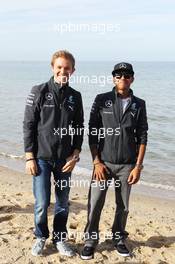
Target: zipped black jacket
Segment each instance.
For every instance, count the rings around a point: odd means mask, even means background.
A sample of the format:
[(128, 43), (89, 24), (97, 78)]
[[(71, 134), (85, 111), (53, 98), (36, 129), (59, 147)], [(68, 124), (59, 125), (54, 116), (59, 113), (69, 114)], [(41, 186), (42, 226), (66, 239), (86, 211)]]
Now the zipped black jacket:
[[(55, 88), (53, 77), (47, 82), (33, 87), (27, 99), (26, 104), (23, 126), (24, 138), (24, 152), (33, 152), (36, 158), (51, 159), (65, 159), (72, 154), (74, 149), (81, 149), (84, 134), (79, 131), (83, 129), (83, 108), (81, 94), (77, 91), (67, 85), (61, 88), (59, 87)], [(69, 130), (72, 127), (74, 131)]]
[(134, 96), (132, 90), (130, 89), (131, 100), (123, 115), (122, 103), (121, 99), (118, 93), (116, 92), (114, 87), (112, 91), (105, 93), (97, 95), (93, 104), (90, 115), (89, 126), (89, 145), (97, 145), (99, 155), (102, 160), (115, 164), (134, 164), (136, 161), (138, 153), (138, 146), (141, 144), (147, 144), (147, 132), (148, 128), (145, 101), (139, 98)]

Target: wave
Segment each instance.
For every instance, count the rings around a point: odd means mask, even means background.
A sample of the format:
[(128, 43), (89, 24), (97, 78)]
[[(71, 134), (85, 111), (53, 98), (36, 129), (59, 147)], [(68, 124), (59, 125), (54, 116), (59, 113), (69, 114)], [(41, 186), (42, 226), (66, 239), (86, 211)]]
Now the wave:
[[(173, 186), (165, 185), (157, 183), (153, 183), (139, 180), (138, 184), (150, 187), (154, 187), (153, 188), (166, 190), (175, 191), (175, 187)], [(86, 177), (91, 177), (92, 175), (92, 170), (91, 170), (84, 168), (76, 166), (74, 170), (74, 174), (77, 176), (81, 176), (79, 175)]]
[[(161, 189), (171, 191), (175, 191), (175, 187), (173, 186), (166, 185), (157, 183), (153, 183), (140, 180), (138, 183), (140, 185), (142, 185), (155, 188), (157, 189)], [(73, 172), (75, 174), (73, 175), (80, 176), (85, 178), (90, 177), (91, 179), (92, 174), (92, 170), (82, 167), (76, 166)], [(25, 160), (25, 156), (23, 155), (16, 155), (5, 153), (6, 152), (1, 152), (0, 155), (1, 156), (3, 157), (12, 159), (17, 160)]]
[(23, 155), (16, 155), (5, 153), (6, 152), (2, 152), (1, 151), (0, 156), (7, 158), (16, 159), (20, 159), (22, 160), (26, 157)]
[(166, 190), (175, 191), (175, 187), (173, 186), (165, 185), (156, 183), (152, 183), (143, 181), (139, 181), (138, 184), (151, 187), (158, 189), (162, 189)]

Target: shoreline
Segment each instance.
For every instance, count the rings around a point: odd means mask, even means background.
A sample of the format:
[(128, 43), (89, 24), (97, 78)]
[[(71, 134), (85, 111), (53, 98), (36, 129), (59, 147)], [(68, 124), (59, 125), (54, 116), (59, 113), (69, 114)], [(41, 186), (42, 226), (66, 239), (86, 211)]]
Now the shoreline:
[[(165, 188), (162, 184), (146, 182), (141, 180), (136, 184), (132, 186), (132, 193), (134, 193), (142, 195), (142, 194), (151, 197), (153, 197), (161, 199), (175, 200), (175, 187), (171, 186), (164, 186), (170, 188)], [(13, 170), (20, 173), (24, 173), (25, 167), (25, 165), (24, 160), (20, 159), (13, 159), (4, 157), (0, 157), (0, 167), (3, 167), (7, 169)], [(91, 178), (91, 170), (77, 166), (74, 170), (73, 175), (73, 177), (79, 178), (80, 176), (84, 179), (86, 180)]]

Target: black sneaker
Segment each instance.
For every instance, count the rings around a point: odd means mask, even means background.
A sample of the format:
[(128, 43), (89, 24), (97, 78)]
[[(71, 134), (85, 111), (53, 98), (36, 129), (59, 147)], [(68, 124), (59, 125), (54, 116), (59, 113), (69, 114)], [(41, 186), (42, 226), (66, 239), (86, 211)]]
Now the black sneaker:
[(84, 247), (81, 253), (81, 259), (85, 260), (89, 260), (93, 258), (94, 256), (94, 251), (95, 249), (93, 247), (89, 246), (84, 246)]
[(130, 256), (130, 252), (126, 246), (124, 242), (125, 241), (120, 240), (119, 242), (114, 245), (114, 246), (116, 249), (118, 254), (124, 257), (129, 257)]

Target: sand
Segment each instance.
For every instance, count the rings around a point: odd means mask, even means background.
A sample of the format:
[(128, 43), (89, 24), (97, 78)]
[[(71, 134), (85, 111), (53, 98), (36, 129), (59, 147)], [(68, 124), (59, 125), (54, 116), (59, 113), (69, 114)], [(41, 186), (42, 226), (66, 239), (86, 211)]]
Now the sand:
[[(83, 263), (128, 263), (132, 264), (136, 263), (153, 264), (175, 264), (175, 201), (148, 197), (144, 195), (131, 194), (130, 205), (130, 211), (126, 230), (129, 232), (129, 237), (127, 242), (128, 246), (132, 251), (132, 257), (125, 258), (118, 255), (113, 247), (110, 239), (105, 240), (103, 235), (98, 246), (93, 260), (85, 261), (80, 259), (79, 254), (83, 246), (82, 235), (86, 222), (87, 214), (87, 200), (88, 190), (81, 188), (72, 188), (70, 195), (70, 211), (68, 225), (70, 236), (70, 242), (77, 252), (77, 256), (70, 258), (62, 256), (53, 248), (50, 237), (47, 241), (43, 256), (34, 258), (31, 254), (31, 247), (34, 241), (33, 228), (33, 206), (34, 200), (32, 192), (32, 177), (0, 166), (0, 181), (1, 185), (0, 192), (0, 264), (21, 263), (21, 264), (62, 263), (74, 263), (78, 264)], [(113, 219), (115, 207), (114, 200), (114, 195), (112, 191), (109, 191), (107, 197), (105, 205), (102, 214), (100, 225), (100, 231), (102, 235), (105, 231), (109, 235)], [(52, 231), (53, 210), (54, 202), (54, 197), (52, 196), (51, 204), (49, 210), (49, 223), (50, 231)]]

